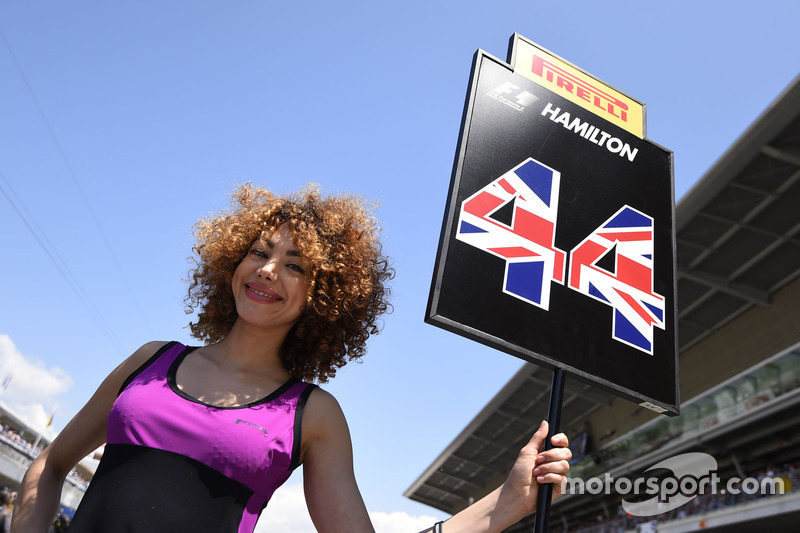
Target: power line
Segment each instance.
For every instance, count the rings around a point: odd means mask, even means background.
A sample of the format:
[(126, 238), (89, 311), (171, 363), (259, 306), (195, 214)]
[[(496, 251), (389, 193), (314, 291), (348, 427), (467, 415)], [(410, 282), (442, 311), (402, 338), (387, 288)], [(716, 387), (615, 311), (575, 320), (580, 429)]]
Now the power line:
[(91, 299), (55, 248), (49, 241), (39, 225), (27, 209), (7, 179), (4, 173), (0, 170), (0, 190), (20, 217), (34, 238), (47, 255), (87, 309), (92, 317), (108, 337), (111, 342), (120, 353), (124, 353), (120, 343), (113, 330), (105, 320)]
[[(90, 216), (115, 266), (120, 278), (131, 296), (131, 300), (135, 305), (143, 322), (150, 332), (151, 336), (153, 332), (147, 317), (118, 260), (112, 249), (99, 221), (87, 198), (65, 153), (31, 87), (4, 33), (0, 26), (0, 35), (21, 78), (45, 125), (56, 148), (86, 208), (86, 211)], [(45, 235), (42, 230), (40, 234)], [(3, 178), (8, 183), (7, 178)]]

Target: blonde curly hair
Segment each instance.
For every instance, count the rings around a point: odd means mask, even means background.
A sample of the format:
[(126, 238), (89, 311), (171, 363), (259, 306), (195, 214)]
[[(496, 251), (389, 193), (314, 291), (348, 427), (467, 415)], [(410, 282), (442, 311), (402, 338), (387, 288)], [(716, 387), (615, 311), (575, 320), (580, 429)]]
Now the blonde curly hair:
[(366, 352), (366, 342), (369, 336), (379, 332), (378, 318), (390, 309), (388, 298), (390, 292), (386, 282), (394, 276), (379, 240), (379, 231), (369, 205), (359, 195), (321, 195), (317, 186), (311, 185), (290, 195), (280, 196), (247, 183), (233, 193), (231, 212), (199, 221), (195, 226), (194, 266), (190, 272), (188, 293), (185, 301), (187, 315), (197, 310), (197, 320), (189, 325), (193, 336), (208, 343), (217, 342), (227, 335), (238, 316), (231, 286), (234, 271), (254, 242), (263, 234), (270, 235), (279, 225), (288, 224), (293, 233), (296, 246), (308, 264), (307, 274), (309, 279), (304, 310), (284, 341), (280, 351), (282, 362), (291, 375), (306, 381), (326, 382), (348, 361), (361, 358)]

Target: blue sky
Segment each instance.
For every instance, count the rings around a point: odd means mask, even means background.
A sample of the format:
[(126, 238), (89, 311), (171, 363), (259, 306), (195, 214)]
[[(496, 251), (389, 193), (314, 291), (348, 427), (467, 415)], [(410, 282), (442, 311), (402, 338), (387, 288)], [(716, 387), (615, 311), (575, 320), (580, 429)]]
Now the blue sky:
[[(357, 475), (368, 507), (373, 512), (441, 516), (438, 512), (402, 498), (402, 493), (521, 365), (519, 360), (422, 323), (472, 59), (478, 47), (504, 59), (509, 37), (516, 31), (647, 105), (647, 137), (675, 152), (675, 195), (680, 198), (798, 73), (800, 7), (793, 1), (724, 1), (490, 2), (280, 2), (259, 1), (219, 2), (0, 2), (0, 226), (0, 374), (14, 370), (14, 378), (0, 399), (40, 425), (55, 407), (54, 432), (63, 427), (115, 365), (148, 339), (191, 341), (182, 304), (195, 220), (225, 208), (233, 186), (249, 180), (282, 192), (314, 181), (326, 191), (357, 192), (382, 203), (377, 212), (397, 275), (393, 285), (394, 313), (386, 318), (384, 332), (373, 339), (363, 363), (348, 366), (327, 387), (342, 403), (353, 433)], [(308, 526), (285, 523), (283, 531), (306, 531)], [(294, 478), (285, 497), (299, 496)]]

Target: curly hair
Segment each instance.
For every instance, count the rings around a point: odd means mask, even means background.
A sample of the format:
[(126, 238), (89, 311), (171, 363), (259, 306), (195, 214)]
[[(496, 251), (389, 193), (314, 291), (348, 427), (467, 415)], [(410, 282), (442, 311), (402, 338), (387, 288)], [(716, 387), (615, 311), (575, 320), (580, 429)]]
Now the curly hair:
[(269, 235), (282, 224), (289, 224), (298, 249), (309, 265), (305, 307), (280, 348), (280, 358), (291, 376), (308, 381), (326, 382), (347, 362), (360, 359), (366, 352), (366, 342), (369, 336), (379, 332), (378, 318), (390, 309), (388, 280), (395, 276), (379, 240), (379, 231), (369, 205), (360, 197), (353, 195), (321, 195), (317, 186), (311, 185), (290, 195), (280, 196), (247, 183), (233, 193), (231, 212), (199, 221), (193, 228), (197, 242), (193, 248), (195, 265), (190, 272), (188, 293), (185, 301), (187, 315), (198, 309), (197, 320), (189, 324), (193, 336), (210, 344), (219, 341), (227, 335), (238, 317), (231, 285), (234, 272), (254, 242), (264, 234)]

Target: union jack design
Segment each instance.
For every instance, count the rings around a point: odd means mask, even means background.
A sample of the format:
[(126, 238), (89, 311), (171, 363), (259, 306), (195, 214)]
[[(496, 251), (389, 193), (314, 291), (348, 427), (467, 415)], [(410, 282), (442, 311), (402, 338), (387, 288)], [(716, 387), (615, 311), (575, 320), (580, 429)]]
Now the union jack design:
[(554, 247), (560, 179), (560, 173), (533, 159), (529, 158), (462, 202), (456, 238), (505, 260), (503, 292), (546, 310), (549, 309), (551, 281), (564, 285), (566, 252)]
[(627, 205), (618, 211), (571, 251), (568, 287), (604, 303), (614, 308), (613, 323), (613, 338), (649, 354), (653, 355), (653, 327), (664, 329), (665, 298), (653, 291), (653, 218)]

